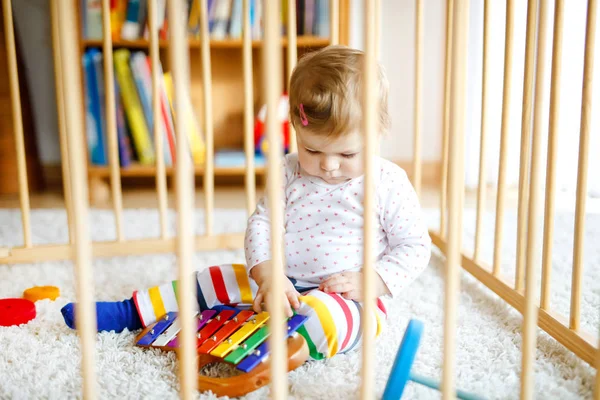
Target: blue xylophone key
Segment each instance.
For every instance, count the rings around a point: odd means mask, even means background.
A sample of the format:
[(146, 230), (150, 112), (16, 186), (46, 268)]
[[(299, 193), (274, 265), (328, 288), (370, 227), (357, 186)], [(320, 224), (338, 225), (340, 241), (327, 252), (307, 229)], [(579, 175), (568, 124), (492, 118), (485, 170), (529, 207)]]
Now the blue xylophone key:
[[(269, 353), (268, 348), (268, 341), (264, 341), (251, 355), (248, 356), (238, 364), (236, 368), (244, 372), (249, 372), (266, 359)], [(306, 316), (296, 314), (288, 320), (288, 324), (287, 337), (291, 336), (299, 327), (303, 325), (307, 318)]]
[(173, 322), (177, 316), (177, 312), (169, 312), (164, 318), (158, 321), (152, 329), (148, 332), (137, 342), (137, 345), (148, 346), (152, 344)]
[(246, 373), (250, 372), (253, 369), (258, 365), (264, 360), (265, 360), (268, 354), (267, 349), (268, 341), (264, 341), (251, 355), (248, 356), (238, 364), (236, 368)]
[(243, 310), (240, 308), (224, 305), (217, 305), (210, 308), (210, 310), (214, 310), (215, 312), (219, 313), (225, 310), (232, 311), (233, 311), (233, 313), (231, 317), (232, 318), (238, 314), (238, 313)]

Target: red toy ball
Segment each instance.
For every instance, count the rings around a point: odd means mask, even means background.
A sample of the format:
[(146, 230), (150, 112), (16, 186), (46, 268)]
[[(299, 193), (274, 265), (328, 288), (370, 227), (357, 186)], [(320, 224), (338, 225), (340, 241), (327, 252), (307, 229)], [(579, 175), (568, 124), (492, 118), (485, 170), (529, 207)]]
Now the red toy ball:
[(30, 300), (19, 298), (9, 298), (5, 299), (0, 299), (0, 326), (9, 326), (25, 324), (36, 317), (36, 311), (34, 303)]

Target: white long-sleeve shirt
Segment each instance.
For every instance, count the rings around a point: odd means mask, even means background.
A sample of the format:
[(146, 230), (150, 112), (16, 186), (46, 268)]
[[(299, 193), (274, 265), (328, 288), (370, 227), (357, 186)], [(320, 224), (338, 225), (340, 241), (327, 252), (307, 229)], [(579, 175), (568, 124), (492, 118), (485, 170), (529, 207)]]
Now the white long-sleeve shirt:
[[(287, 276), (297, 280), (299, 286), (315, 286), (331, 275), (347, 271), (360, 271), (363, 263), (363, 226), (364, 196), (362, 176), (339, 184), (329, 184), (318, 178), (305, 174), (300, 167), (296, 153), (285, 156), (282, 176), (283, 182), (284, 224), (282, 231), (285, 248), (284, 270)], [(431, 240), (422, 216), (417, 196), (404, 170), (395, 164), (377, 156), (375, 162), (376, 214), (375, 251), (376, 257), (375, 270), (380, 275), (393, 297), (397, 295), (427, 267), (431, 253)], [(267, 198), (263, 197), (248, 222), (245, 238), (245, 250), (248, 273), (254, 266), (270, 259), (270, 224)]]

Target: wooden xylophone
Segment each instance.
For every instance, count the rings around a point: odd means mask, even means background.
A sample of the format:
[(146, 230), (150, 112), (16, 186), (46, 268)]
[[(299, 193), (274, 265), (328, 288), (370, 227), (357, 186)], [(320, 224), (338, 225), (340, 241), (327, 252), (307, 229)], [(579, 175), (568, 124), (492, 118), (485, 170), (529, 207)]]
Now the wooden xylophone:
[[(235, 367), (240, 374), (232, 377), (218, 378), (198, 375), (198, 388), (201, 392), (209, 390), (219, 396), (239, 397), (270, 383), (268, 340), (269, 330), (267, 323), (269, 316), (267, 312), (256, 313), (252, 311), (229, 308), (221, 310), (205, 310), (195, 315), (197, 327), (196, 331), (197, 349), (199, 357), (199, 369), (213, 362), (225, 362)], [(157, 348), (167, 351), (177, 351), (179, 347), (178, 338), (181, 328), (176, 312), (169, 312), (161, 319), (145, 328), (136, 338), (136, 345), (142, 347)], [(288, 371), (296, 369), (308, 359), (308, 347), (304, 338), (297, 333), (297, 329), (305, 323), (307, 317), (296, 314), (287, 320)]]

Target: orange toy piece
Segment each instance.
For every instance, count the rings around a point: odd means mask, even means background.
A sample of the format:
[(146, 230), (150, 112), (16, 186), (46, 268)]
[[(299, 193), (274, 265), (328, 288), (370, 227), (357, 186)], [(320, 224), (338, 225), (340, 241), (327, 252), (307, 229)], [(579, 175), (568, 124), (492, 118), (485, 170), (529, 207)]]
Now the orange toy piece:
[(52, 286), (37, 286), (25, 290), (23, 293), (23, 298), (29, 300), (33, 302), (40, 300), (47, 299), (54, 300), (60, 296), (60, 291), (58, 287)]
[(16, 298), (8, 298), (4, 299), (0, 299), (0, 326), (9, 326), (25, 324), (36, 317), (36, 311), (35, 304), (29, 300)]

